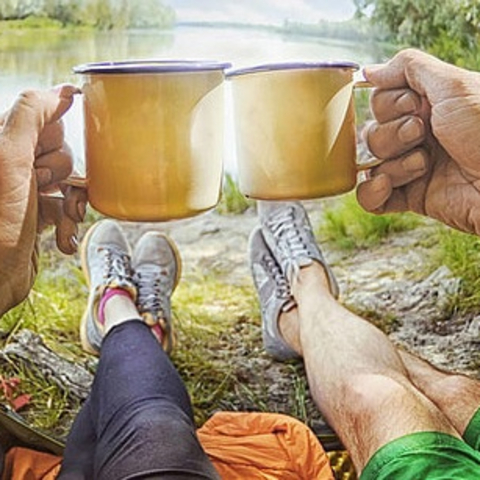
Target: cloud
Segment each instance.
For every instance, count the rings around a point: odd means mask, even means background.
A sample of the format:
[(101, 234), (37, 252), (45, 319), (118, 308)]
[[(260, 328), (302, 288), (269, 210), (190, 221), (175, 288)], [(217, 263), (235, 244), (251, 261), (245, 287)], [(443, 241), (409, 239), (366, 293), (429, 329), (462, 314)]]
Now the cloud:
[(250, 23), (282, 23), (285, 19), (310, 23), (314, 23), (322, 19), (331, 20), (344, 20), (352, 17), (354, 12), (353, 0), (304, 0), (260, 0), (234, 0), (200, 0), (171, 0), (167, 2), (176, 10), (178, 19), (182, 21), (234, 21)]

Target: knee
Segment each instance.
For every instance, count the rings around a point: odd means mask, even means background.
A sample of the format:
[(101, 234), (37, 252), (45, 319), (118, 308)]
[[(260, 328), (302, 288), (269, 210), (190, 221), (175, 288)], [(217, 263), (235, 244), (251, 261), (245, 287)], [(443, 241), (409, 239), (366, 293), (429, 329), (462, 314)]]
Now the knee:
[(157, 410), (148, 409), (143, 412), (139, 413), (133, 418), (131, 427), (134, 431), (137, 438), (149, 441), (156, 439), (160, 436), (166, 439), (174, 439), (186, 434), (190, 434), (195, 431), (194, 427), (187, 415), (180, 409), (174, 411), (157, 409)]
[(390, 411), (393, 405), (402, 405), (406, 397), (411, 397), (413, 392), (400, 380), (381, 374), (366, 374), (364, 375), (358, 375), (349, 380), (348, 384), (344, 388), (343, 397), (352, 417), (372, 418), (378, 416), (379, 412)]

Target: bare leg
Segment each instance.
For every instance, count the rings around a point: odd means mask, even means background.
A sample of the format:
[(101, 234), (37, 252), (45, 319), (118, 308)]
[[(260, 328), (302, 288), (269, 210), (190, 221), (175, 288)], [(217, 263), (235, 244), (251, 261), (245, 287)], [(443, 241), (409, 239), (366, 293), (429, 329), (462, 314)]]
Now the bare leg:
[[(457, 431), (462, 435), (473, 416), (480, 407), (480, 382), (461, 374), (443, 371), (435, 367), (428, 362), (404, 350), (398, 349), (399, 354), (408, 373), (410, 379), (415, 386), (419, 390), (435, 404), (446, 416)], [(279, 328), (283, 337), (290, 346), (302, 356), (303, 354), (300, 339), (300, 334), (298, 322), (298, 309), (296, 308), (281, 315), (279, 319)]]
[[(423, 431), (434, 431), (447, 433), (459, 437), (459, 433), (435, 404), (413, 385), (403, 362), (395, 347), (381, 331), (364, 320), (342, 307), (331, 295), (323, 268), (316, 262), (311, 266), (301, 269), (292, 290), (298, 305), (299, 337), (312, 395), (326, 419), (337, 432), (350, 453), (358, 472), (362, 470), (372, 455), (385, 444), (406, 434)], [(281, 316), (280, 330), (295, 349), (294, 322), (287, 322)]]
[(458, 432), (463, 434), (473, 416), (480, 406), (480, 382), (460, 374), (454, 374), (442, 371), (434, 367), (426, 361), (419, 358), (407, 352), (399, 350), (400, 355), (408, 371), (410, 378), (414, 385), (436, 404), (438, 408), (444, 412)]

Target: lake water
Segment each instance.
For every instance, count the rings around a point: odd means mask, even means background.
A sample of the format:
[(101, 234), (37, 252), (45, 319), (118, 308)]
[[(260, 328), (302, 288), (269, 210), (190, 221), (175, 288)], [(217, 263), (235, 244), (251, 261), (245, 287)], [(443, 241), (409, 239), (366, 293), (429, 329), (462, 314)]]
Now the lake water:
[[(42, 88), (65, 82), (80, 83), (70, 71), (77, 64), (97, 61), (156, 58), (161, 59), (205, 59), (231, 62), (235, 68), (276, 61), (308, 60), (313, 61), (349, 60), (363, 65), (381, 60), (380, 53), (371, 45), (308, 37), (285, 36), (273, 33), (251, 30), (195, 27), (178, 27), (170, 32), (158, 32), (148, 31), (84, 33), (37, 31), (13, 32), (0, 32), (0, 106), (2, 110), (8, 107), (19, 92), (27, 88)], [(78, 169), (83, 172), (83, 143), (81, 102), (79, 98), (65, 119), (68, 140), (74, 150)], [(227, 91), (226, 145), (225, 154), (226, 171), (235, 172), (235, 164), (233, 146), (230, 101)]]

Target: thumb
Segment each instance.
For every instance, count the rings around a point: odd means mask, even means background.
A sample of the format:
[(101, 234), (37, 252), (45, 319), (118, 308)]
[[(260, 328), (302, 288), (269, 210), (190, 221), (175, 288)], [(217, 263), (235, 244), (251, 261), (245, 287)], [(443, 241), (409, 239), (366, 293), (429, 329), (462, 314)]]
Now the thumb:
[(6, 118), (4, 123), (3, 132), (4, 137), (12, 143), (22, 142), (28, 144), (35, 148), (40, 133), (45, 125), (58, 120), (70, 107), (73, 101), (74, 94), (78, 92), (78, 88), (71, 85), (64, 85), (54, 89), (45, 91), (39, 91), (31, 90), (21, 93)]

